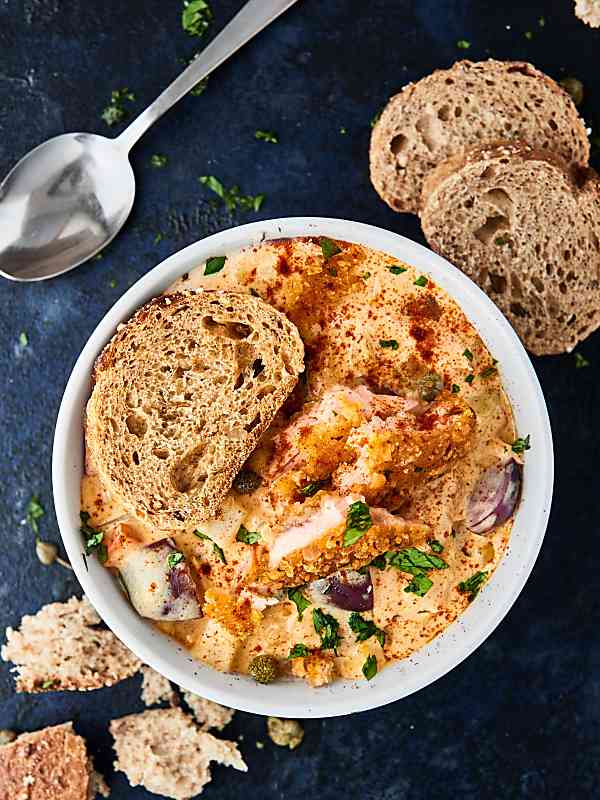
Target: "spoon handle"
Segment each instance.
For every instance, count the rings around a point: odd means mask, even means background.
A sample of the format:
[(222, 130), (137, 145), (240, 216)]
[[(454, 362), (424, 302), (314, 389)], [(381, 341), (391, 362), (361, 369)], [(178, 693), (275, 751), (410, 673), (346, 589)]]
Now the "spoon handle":
[(249, 0), (229, 23), (174, 81), (166, 88), (154, 102), (131, 123), (116, 140), (128, 152), (151, 125), (157, 120), (201, 80), (207, 76), (248, 41), (297, 1), (295, 0)]

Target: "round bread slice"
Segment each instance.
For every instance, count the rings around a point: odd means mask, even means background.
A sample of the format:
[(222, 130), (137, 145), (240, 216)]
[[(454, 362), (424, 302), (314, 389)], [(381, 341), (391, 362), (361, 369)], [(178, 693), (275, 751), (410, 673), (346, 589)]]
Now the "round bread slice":
[(109, 492), (115, 492), (136, 517), (160, 529), (187, 529), (215, 515), (240, 468), (294, 387), (303, 367), (304, 348), (297, 329), (285, 316), (257, 297), (232, 291), (183, 291), (155, 298), (136, 312), (130, 321), (122, 325), (96, 361), (94, 383), (86, 414), (86, 442), (92, 466)]
[(439, 70), (415, 83), (405, 86), (401, 92), (390, 99), (372, 133), (370, 152), (371, 180), (376, 190), (385, 202), (397, 211), (418, 212), (423, 179), (438, 163), (470, 146), (501, 140), (522, 140), (540, 149), (548, 149), (561, 155), (567, 163), (588, 164), (589, 144), (584, 125), (569, 95), (551, 79), (530, 64), (523, 62), (503, 62), (490, 59), (482, 62), (459, 61), (448, 70)]
[(536, 355), (561, 353), (572, 349), (600, 325), (600, 183), (594, 170), (569, 168), (560, 158), (534, 149), (523, 143), (505, 142), (472, 149), (441, 164), (430, 175), (424, 184), (421, 222), (426, 238), (432, 248), (459, 267), (483, 289), (508, 317), (527, 348)]

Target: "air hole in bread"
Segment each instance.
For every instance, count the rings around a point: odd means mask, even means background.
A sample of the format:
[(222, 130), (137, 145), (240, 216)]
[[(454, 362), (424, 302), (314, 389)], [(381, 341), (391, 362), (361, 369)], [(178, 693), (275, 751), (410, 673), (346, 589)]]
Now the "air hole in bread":
[(456, 106), (454, 110), (455, 119), (456, 118), (460, 118), (462, 115), (462, 109), (460, 106)]
[(492, 291), (498, 294), (502, 294), (506, 291), (507, 285), (507, 281), (505, 277), (501, 275), (493, 273), (489, 273), (489, 277)]
[(138, 455), (137, 451), (134, 451), (132, 454), (132, 459), (135, 465), (138, 466), (140, 462), (139, 453)]
[(261, 389), (256, 396), (259, 401), (263, 400), (265, 397), (274, 392), (275, 388), (274, 386), (269, 384)]
[(511, 293), (518, 297), (522, 297), (523, 293), (521, 283), (519, 277), (515, 273), (511, 273)]
[(493, 165), (488, 165), (483, 171), (480, 176), (481, 179), (490, 179), (495, 177), (496, 171)]
[(509, 307), (510, 311), (516, 316), (521, 317), (526, 317), (527, 313), (521, 304), (512, 302)]
[(139, 414), (133, 414), (129, 415), (126, 419), (126, 426), (130, 433), (141, 439), (143, 438), (147, 431), (148, 426), (145, 418)]
[(564, 251), (564, 257), (565, 261), (568, 261), (570, 259), (571, 255), (570, 250), (568, 250), (568, 249)]
[(532, 276), (531, 281), (536, 290), (541, 293), (544, 291), (544, 285), (542, 281), (536, 276)]
[(203, 326), (218, 336), (234, 340), (241, 340), (246, 338), (251, 334), (252, 330), (250, 326), (243, 323), (233, 322), (222, 323), (217, 321), (212, 317), (205, 317), (202, 321)]
[(201, 467), (201, 461), (204, 455), (206, 444), (203, 443), (193, 448), (172, 467), (170, 477), (173, 487), (180, 493), (188, 493), (196, 488), (200, 483), (204, 483), (207, 477)]
[(505, 216), (493, 216), (487, 218), (484, 224), (474, 232), (474, 236), (485, 245), (488, 245), (497, 232), (502, 229), (506, 229), (509, 227), (508, 220)]
[(114, 433), (116, 434), (118, 430), (118, 426), (116, 421), (112, 418), (108, 418), (108, 421)]
[(443, 121), (448, 121), (450, 115), (449, 106), (445, 105), (441, 107), (438, 110), (437, 114), (439, 119)]
[(136, 408), (139, 404), (139, 399), (137, 391), (134, 389), (126, 391), (125, 401), (126, 405), (131, 408)]
[(474, 203), (473, 198), (467, 198), (463, 204), (465, 208), (469, 209), (473, 208)]
[(235, 382), (234, 387), (233, 387), (235, 392), (236, 391), (241, 388), (244, 382), (244, 376), (243, 372), (240, 372)]
[(264, 364), (261, 358), (258, 358), (254, 360), (252, 368), (253, 370), (253, 377), (256, 378), (264, 369)]
[[(576, 320), (576, 314), (573, 314), (567, 319), (566, 324), (568, 326), (572, 325)], [(589, 312), (587, 316), (589, 317), (587, 318), (591, 318), (594, 316), (594, 312)]]
[(512, 211), (512, 199), (504, 189), (497, 188), (487, 191), (484, 198), (498, 209), (502, 214), (507, 215)]
[(554, 131), (556, 131), (558, 130), (558, 126), (555, 120), (551, 118), (548, 120), (548, 124), (550, 128)]
[(445, 83), (448, 85), (452, 85), (454, 84), (454, 80), (451, 78), (449, 77), (445, 79)]
[(393, 138), (390, 143), (390, 148), (393, 154), (396, 155), (400, 154), (406, 146), (407, 138), (403, 134), (399, 134)]
[(161, 460), (166, 460), (169, 455), (169, 450), (165, 448), (152, 448), (152, 455)]
[(258, 413), (251, 422), (244, 426), (244, 428), (248, 433), (250, 432), (260, 423), (261, 419), (260, 413)]
[(566, 295), (567, 291), (567, 287), (565, 282), (561, 282), (558, 287), (561, 294)]

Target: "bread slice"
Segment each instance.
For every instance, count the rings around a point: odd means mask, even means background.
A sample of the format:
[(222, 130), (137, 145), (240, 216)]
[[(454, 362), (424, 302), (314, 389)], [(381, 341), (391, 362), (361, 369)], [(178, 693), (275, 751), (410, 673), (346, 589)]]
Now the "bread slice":
[(88, 755), (85, 740), (74, 732), (72, 722), (21, 735), (13, 742), (0, 748), (0, 800), (92, 800), (98, 793), (105, 797), (109, 797), (109, 791), (101, 776), (94, 771), (92, 762)]
[(596, 28), (600, 27), (600, 0), (575, 0), (575, 12), (576, 16), (592, 28)]
[(507, 316), (528, 349), (538, 355), (570, 351), (600, 325), (600, 191), (598, 177), (591, 169), (581, 170), (570, 169), (563, 161), (521, 143), (505, 143), (476, 148), (443, 163), (428, 177), (424, 185), (421, 221), (426, 238), (432, 248), (458, 266), (482, 288)]
[(146, 707), (157, 705), (163, 702), (169, 703), (173, 708), (179, 704), (179, 699), (169, 680), (148, 666), (144, 665), (140, 670), (142, 677), (141, 691), (140, 693), (142, 701)]
[(233, 291), (185, 291), (158, 297), (139, 309), (129, 322), (123, 324), (98, 358), (95, 368), (93, 392), (87, 406), (86, 439), (90, 457), (106, 489), (119, 496), (136, 517), (161, 529), (183, 529), (215, 515), (235, 476), (296, 384), (303, 367), (303, 345), (296, 328), (285, 316), (255, 296)]
[(248, 771), (235, 743), (219, 739), (208, 733), (200, 730), (180, 708), (150, 710), (111, 721), (110, 727), (116, 753), (115, 769), (124, 772), (132, 786), (141, 785), (150, 792), (176, 800), (187, 800), (200, 793), (205, 785), (211, 780), (210, 763), (215, 762), (243, 771)]
[(415, 83), (409, 84), (389, 101), (372, 133), (370, 152), (371, 181), (382, 199), (397, 211), (418, 212), (423, 179), (438, 163), (470, 146), (501, 139), (519, 139), (539, 148), (552, 150), (562, 156), (567, 163), (588, 164), (589, 144), (584, 125), (569, 95), (549, 77), (526, 62), (503, 62), (490, 59), (483, 62), (460, 61), (447, 70), (439, 70)]
[(202, 726), (202, 730), (206, 730), (215, 729), (220, 731), (229, 724), (235, 714), (235, 710), (214, 702), (188, 691), (184, 691), (183, 697), (185, 702), (192, 712), (196, 721)]
[(17, 691), (35, 693), (49, 691), (76, 690), (91, 690), (112, 685), (133, 675), (140, 669), (141, 663), (109, 630), (98, 628), (101, 619), (85, 597), (80, 600), (75, 596), (64, 603), (54, 603), (44, 606), (33, 616), (24, 616), (18, 630), (6, 628), (6, 643), (1, 649), (0, 654), (3, 660), (16, 664), (17, 679), (16, 684)]

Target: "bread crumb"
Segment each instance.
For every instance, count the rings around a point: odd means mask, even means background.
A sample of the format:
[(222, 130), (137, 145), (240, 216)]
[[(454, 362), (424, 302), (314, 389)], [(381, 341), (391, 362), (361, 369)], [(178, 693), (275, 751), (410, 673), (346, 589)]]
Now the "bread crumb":
[(197, 722), (201, 724), (203, 730), (208, 730), (212, 729), (221, 730), (231, 721), (235, 712), (233, 709), (221, 705), (215, 702), (208, 700), (186, 690), (183, 696), (184, 700), (192, 712)]
[(168, 702), (170, 706), (174, 707), (178, 705), (178, 698), (168, 679), (161, 675), (149, 666), (143, 665), (140, 670), (142, 675), (141, 698), (144, 703), (147, 707), (157, 705), (162, 702)]
[(576, 0), (575, 5), (575, 13), (577, 17), (592, 28), (596, 28), (600, 27), (600, 0)]
[(304, 730), (298, 721), (273, 717), (267, 718), (267, 727), (269, 736), (276, 745), (283, 747), (288, 747), (292, 750), (299, 746), (303, 739), (304, 735)]

